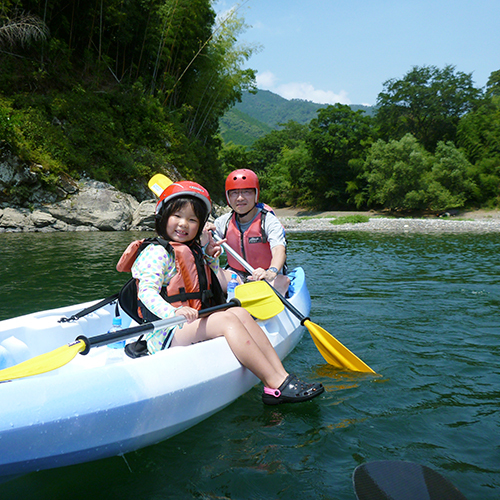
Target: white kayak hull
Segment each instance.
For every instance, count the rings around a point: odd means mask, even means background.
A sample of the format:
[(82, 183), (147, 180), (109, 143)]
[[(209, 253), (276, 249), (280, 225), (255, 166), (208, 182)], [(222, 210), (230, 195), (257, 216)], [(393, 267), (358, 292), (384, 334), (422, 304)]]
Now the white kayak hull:
[[(134, 359), (128, 358), (123, 352), (106, 346), (94, 348), (85, 356), (80, 355), (63, 367), (41, 375), (0, 383), (0, 477), (28, 473), (32, 471), (76, 464), (122, 454), (162, 441), (187, 429), (227, 406), (258, 383), (258, 379), (238, 362), (222, 336), (213, 340), (185, 347), (175, 347), (150, 356)], [(111, 327), (115, 307), (110, 305), (75, 321), (59, 323), (60, 317), (69, 317), (91, 304), (87, 303), (28, 315), (0, 322), (0, 368), (52, 350), (74, 340), (80, 335), (90, 337), (104, 333)], [(291, 352), (303, 336), (304, 330), (296, 316), (286, 309), (277, 316), (259, 323), (268, 336), (281, 359)], [(294, 269), (292, 304), (307, 317), (310, 309), (310, 299), (302, 268)], [(130, 318), (124, 317), (124, 327), (130, 326)]]

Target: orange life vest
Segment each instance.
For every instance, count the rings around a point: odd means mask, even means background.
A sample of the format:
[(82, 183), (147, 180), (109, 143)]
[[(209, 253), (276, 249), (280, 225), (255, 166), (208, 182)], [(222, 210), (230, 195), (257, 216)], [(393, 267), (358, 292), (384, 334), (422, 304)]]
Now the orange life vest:
[[(271, 249), (264, 230), (264, 225), (265, 217), (269, 210), (262, 208), (249, 227), (245, 232), (241, 232), (236, 219), (236, 213), (233, 212), (226, 229), (225, 238), (227, 238), (227, 244), (234, 249), (254, 268), (259, 268), (268, 269), (271, 263), (272, 257)], [(229, 254), (227, 254), (228, 265), (232, 268), (241, 271), (246, 271), (244, 267), (233, 257)]]
[[(121, 271), (130, 272), (133, 264), (140, 253), (150, 244), (160, 244), (169, 252), (174, 253), (177, 272), (167, 285), (162, 287), (160, 294), (164, 300), (170, 303), (175, 307), (188, 306), (199, 310), (224, 302), (224, 296), (217, 278), (203, 258), (201, 247), (196, 244), (188, 245), (170, 241), (168, 242), (160, 238), (154, 238), (135, 241), (128, 246), (117, 264), (117, 270)], [(138, 280), (132, 279), (120, 291), (120, 304), (125, 311), (138, 322), (142, 322), (145, 318), (153, 313), (145, 314), (142, 310), (143, 306), (138, 299)]]
[(201, 248), (197, 245), (193, 245), (189, 246), (181, 243), (173, 242), (169, 242), (175, 253), (175, 263), (177, 272), (166, 287), (166, 295), (163, 297), (175, 307), (188, 306), (200, 310), (203, 302), (205, 302), (213, 296), (211, 291), (212, 279), (212, 275), (211, 270), (203, 257)]

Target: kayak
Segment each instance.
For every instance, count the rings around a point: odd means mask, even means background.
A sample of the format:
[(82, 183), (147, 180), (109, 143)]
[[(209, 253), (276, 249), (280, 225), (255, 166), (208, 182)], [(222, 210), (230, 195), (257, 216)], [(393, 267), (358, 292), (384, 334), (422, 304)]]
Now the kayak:
[[(106, 346), (92, 347), (86, 355), (78, 355), (64, 366), (46, 373), (0, 383), (0, 477), (15, 476), (39, 470), (66, 466), (124, 454), (165, 440), (193, 426), (227, 406), (260, 382), (256, 376), (237, 361), (223, 336), (212, 340), (188, 346), (170, 348), (156, 354), (132, 359), (123, 350)], [(0, 321), (0, 369), (9, 367), (72, 342), (81, 335), (90, 337), (104, 333), (111, 329), (115, 312), (115, 304), (109, 304), (76, 320), (60, 322), (60, 318), (68, 318), (99, 301), (40, 312)], [(286, 307), (282, 312), (267, 320), (258, 321), (282, 360), (295, 348), (306, 330), (295, 315)], [(289, 302), (306, 317), (309, 313), (311, 303), (303, 269), (299, 267), (290, 272)], [(137, 324), (122, 310), (123, 328)]]

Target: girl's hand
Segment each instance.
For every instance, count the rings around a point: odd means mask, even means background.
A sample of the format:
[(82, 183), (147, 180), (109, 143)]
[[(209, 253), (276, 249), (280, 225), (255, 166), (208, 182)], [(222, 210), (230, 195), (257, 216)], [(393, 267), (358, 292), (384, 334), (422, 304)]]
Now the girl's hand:
[(175, 315), (184, 316), (186, 319), (188, 324), (193, 322), (194, 321), (198, 318), (198, 310), (195, 309), (187, 306), (183, 306), (176, 310)]
[(208, 243), (205, 247), (205, 254), (214, 258), (215, 258), (219, 257), (222, 252), (222, 244), (226, 242), (227, 240), (228, 239), (219, 240), (221, 241), (217, 242), (213, 239), (212, 234), (211, 232), (208, 232)]
[(204, 227), (200, 238), (200, 245), (204, 247), (208, 242), (209, 244), (210, 238), (211, 236), (210, 231), (215, 231), (216, 228), (214, 224), (210, 222), (207, 222)]

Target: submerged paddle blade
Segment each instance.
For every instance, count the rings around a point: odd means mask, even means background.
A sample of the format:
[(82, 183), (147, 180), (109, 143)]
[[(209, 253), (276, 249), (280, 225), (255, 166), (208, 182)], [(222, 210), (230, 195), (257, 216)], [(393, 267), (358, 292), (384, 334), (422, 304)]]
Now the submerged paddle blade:
[(235, 288), (235, 296), (240, 302), (242, 307), (246, 309), (251, 315), (258, 319), (265, 320), (270, 318), (278, 314), (284, 310), (284, 306), (279, 298), (275, 294), (266, 281), (254, 281), (241, 284)]
[(389, 499), (396, 500), (466, 500), (466, 498), (451, 482), (436, 471), (426, 466), (411, 462), (399, 461), (377, 461), (361, 465), (356, 468), (353, 475), (353, 483), (356, 496), (358, 500), (385, 500)]
[(70, 344), (65, 345), (54, 350), (38, 356), (6, 369), (0, 371), (0, 382), (36, 375), (48, 372), (58, 368), (68, 363), (81, 351), (85, 350), (86, 346), (83, 341), (77, 341)]
[(309, 320), (305, 320), (304, 324), (311, 335), (316, 346), (326, 361), (330, 364), (339, 368), (349, 369), (347, 370), (369, 373), (376, 373), (367, 365), (328, 332), (318, 325), (314, 324)]
[(159, 197), (162, 193), (172, 182), (169, 178), (162, 174), (156, 174), (149, 180), (148, 185), (149, 189), (157, 196)]

